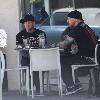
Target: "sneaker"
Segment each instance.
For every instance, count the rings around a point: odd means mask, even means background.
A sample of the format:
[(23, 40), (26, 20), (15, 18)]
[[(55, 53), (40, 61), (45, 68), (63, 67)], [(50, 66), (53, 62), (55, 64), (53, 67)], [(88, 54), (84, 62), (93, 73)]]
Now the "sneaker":
[(76, 91), (74, 86), (68, 86), (70, 87), (66, 87), (65, 91), (63, 92), (65, 95), (69, 95), (75, 93)]
[(79, 83), (75, 83), (74, 86), (76, 92), (82, 89), (81, 86), (82, 85), (78, 82)]

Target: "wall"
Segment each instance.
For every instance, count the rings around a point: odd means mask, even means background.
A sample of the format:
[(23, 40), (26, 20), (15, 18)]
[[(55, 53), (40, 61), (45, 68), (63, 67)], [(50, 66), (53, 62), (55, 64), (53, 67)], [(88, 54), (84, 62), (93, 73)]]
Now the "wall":
[(94, 7), (99, 7), (100, 9), (100, 0), (74, 0), (75, 4), (75, 8), (81, 8)]
[[(0, 0), (0, 28), (5, 29), (5, 30), (7, 33), (7, 47), (3, 50), (5, 53), (6, 54), (6, 58), (7, 68), (11, 68), (18, 67), (17, 64), (17, 54), (15, 50), (14, 49), (16, 46), (15, 39), (16, 41), (16, 35), (19, 31), (19, 15), (18, 10), (19, 12), (18, 5), (18, 1), (20, 0)], [(8, 71), (8, 89), (12, 90), (17, 89), (18, 89), (19, 85), (20, 84), (17, 84), (19, 79), (18, 74), (18, 73), (14, 71), (15, 72), (10, 71), (9, 73)]]

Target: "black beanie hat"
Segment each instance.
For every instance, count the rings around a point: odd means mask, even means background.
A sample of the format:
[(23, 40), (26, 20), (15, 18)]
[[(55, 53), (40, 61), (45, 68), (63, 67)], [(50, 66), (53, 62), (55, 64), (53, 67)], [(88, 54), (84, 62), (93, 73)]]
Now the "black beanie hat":
[(24, 24), (24, 22), (30, 21), (34, 21), (34, 16), (33, 16), (30, 14), (26, 15), (22, 20), (21, 18), (20, 23)]
[(79, 19), (83, 20), (82, 17), (82, 16), (81, 12), (80, 12), (76, 10), (72, 11), (67, 15), (67, 17)]

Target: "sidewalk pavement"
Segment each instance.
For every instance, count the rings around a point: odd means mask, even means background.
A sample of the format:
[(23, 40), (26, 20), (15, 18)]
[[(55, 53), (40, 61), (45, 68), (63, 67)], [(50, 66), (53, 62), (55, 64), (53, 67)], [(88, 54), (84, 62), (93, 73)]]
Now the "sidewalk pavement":
[[(58, 96), (58, 93), (48, 94), (47, 94), (43, 96), (35, 96), (34, 100), (100, 100), (100, 97), (92, 97), (90, 98), (86, 96), (86, 91), (81, 91), (77, 93), (72, 95), (66, 96), (65, 95), (62, 97)], [(3, 95), (3, 100), (32, 100), (31, 96), (29, 97), (27, 97), (25, 93), (25, 95), (20, 95), (18, 91), (12, 91), (8, 92), (4, 92)]]

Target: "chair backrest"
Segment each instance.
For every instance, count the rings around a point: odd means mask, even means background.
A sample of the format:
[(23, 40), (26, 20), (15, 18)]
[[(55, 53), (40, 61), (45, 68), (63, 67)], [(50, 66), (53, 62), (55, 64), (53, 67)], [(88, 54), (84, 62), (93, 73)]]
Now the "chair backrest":
[(98, 66), (99, 63), (100, 66), (100, 44), (97, 44), (95, 50), (95, 62)]
[(30, 56), (30, 71), (41, 71), (54, 70), (58, 69), (59, 70), (61, 68), (60, 63), (60, 56), (59, 49), (57, 46), (56, 48), (52, 48), (42, 49), (31, 49), (29, 50)]

